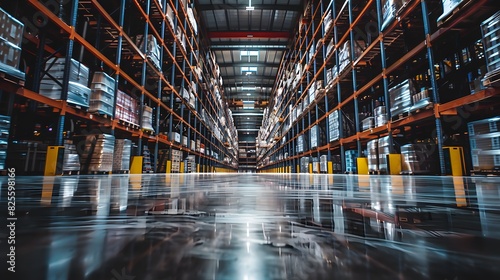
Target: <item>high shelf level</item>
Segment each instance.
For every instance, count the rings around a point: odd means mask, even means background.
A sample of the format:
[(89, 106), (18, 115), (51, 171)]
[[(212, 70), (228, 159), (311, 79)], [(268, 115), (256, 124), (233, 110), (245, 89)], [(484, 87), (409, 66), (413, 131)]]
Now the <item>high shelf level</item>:
[[(495, 84), (484, 79), (489, 62), (485, 58), (488, 54), (484, 45), (499, 19), (492, 19), (485, 28), (486, 21), (499, 11), (498, 1), (472, 0), (353, 0), (309, 1), (300, 21), (294, 45), (282, 61), (273, 96), (258, 136), (257, 166), (261, 172), (276, 172), (311, 173), (319, 159), (326, 156), (328, 173), (349, 173), (356, 169), (359, 174), (381, 174), (420, 173), (450, 175), (468, 174), (470, 170), (487, 168), (493, 173), (500, 165), (500, 160), (486, 167), (475, 165), (470, 154), (477, 150), (470, 146), (467, 124), (479, 120), (488, 120), (497, 124), (500, 90)], [(462, 160), (452, 160), (462, 149)], [(493, 152), (499, 152), (497, 146), (488, 148)], [(432, 160), (440, 164), (431, 166)], [(489, 153), (487, 157), (499, 157)], [(461, 168), (451, 168), (458, 164)], [(301, 166), (306, 161), (309, 165)]]
[[(213, 54), (206, 45), (203, 33), (199, 28), (197, 13), (191, 0), (167, 0), (99, 1), (95, 0), (53, 1), (27, 0), (1, 6), (4, 11), (25, 24), (20, 69), (26, 73), (25, 81), (5, 74), (0, 78), (2, 103), (0, 115), (12, 116), (12, 123), (7, 166), (17, 167), (19, 174), (41, 174), (47, 146), (63, 146), (65, 140), (88, 134), (109, 134), (118, 139), (129, 139), (133, 141), (132, 156), (142, 157), (144, 148), (150, 151), (152, 170), (172, 172), (172, 159), (164, 156), (181, 153), (181, 164), (175, 172), (192, 172), (235, 171), (238, 167), (238, 140), (231, 113), (224, 100), (223, 81)], [(185, 168), (183, 160), (195, 156), (196, 169), (189, 160), (189, 168)]]

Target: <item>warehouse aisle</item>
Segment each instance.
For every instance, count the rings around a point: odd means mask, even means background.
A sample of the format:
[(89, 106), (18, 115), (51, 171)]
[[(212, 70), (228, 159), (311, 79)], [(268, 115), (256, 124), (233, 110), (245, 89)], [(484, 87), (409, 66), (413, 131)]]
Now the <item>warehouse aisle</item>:
[[(136, 175), (39, 177), (20, 177), (16, 179), (16, 217), (16, 279), (246, 279), (476, 279), (500, 274), (500, 178), (480, 177), (475, 178), (333, 175), (188, 174), (184, 175)], [(0, 177), (2, 206), (6, 201), (7, 177)], [(0, 261), (5, 264), (6, 256), (2, 253)], [(7, 211), (2, 211), (3, 221)]]

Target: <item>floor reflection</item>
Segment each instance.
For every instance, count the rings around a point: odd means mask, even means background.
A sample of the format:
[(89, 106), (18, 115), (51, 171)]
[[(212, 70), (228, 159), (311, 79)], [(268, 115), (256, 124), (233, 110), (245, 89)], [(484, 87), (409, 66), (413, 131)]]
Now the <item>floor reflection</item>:
[[(366, 176), (346, 175), (281, 175), (227, 174), (151, 175), (134, 175), (45, 177), (17, 177), (17, 221), (16, 233), (17, 279), (334, 279), (475, 279), (500, 276), (500, 251), (500, 178), (486, 177)], [(0, 177), (2, 206), (6, 201), (6, 177)], [(4, 253), (0, 261), (7, 262)]]

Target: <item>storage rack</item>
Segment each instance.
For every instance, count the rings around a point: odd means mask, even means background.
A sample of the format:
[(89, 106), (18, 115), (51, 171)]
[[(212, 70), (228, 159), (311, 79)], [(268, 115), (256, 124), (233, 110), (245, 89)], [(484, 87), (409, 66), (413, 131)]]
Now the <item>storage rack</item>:
[(240, 141), (239, 144), (239, 172), (255, 173), (256, 171), (256, 143), (252, 141)]
[[(283, 59), (273, 92), (279, 98), (274, 98), (264, 116), (264, 122), (257, 139), (260, 148), (257, 155), (259, 172), (301, 172), (300, 163), (303, 158), (318, 157), (326, 155), (330, 166), (328, 172), (333, 173), (333, 156), (341, 156), (342, 171), (346, 172), (346, 150), (356, 150), (358, 155), (366, 157), (366, 147), (368, 141), (387, 136), (391, 153), (398, 152), (397, 147), (406, 143), (416, 143), (430, 139), (437, 144), (441, 175), (445, 173), (445, 160), (442, 146), (451, 144), (467, 146), (466, 123), (498, 115), (494, 108), (499, 106), (500, 88), (474, 88), (468, 86), (467, 81), (479, 79), (477, 71), (484, 63), (480, 40), (480, 23), (498, 10), (498, 5), (488, 0), (464, 1), (444, 19), (436, 20), (443, 12), (442, 2), (434, 0), (391, 1), (401, 3), (394, 12), (394, 17), (381, 28), (383, 21), (382, 7), (387, 1), (380, 0), (322, 1), (313, 0), (308, 2), (301, 20), (293, 48)], [(395, 116), (390, 115), (389, 89), (405, 79), (412, 79), (419, 82), (419, 89), (428, 94), (431, 102), (414, 111)], [(370, 111), (381, 105), (385, 106), (388, 122), (377, 127), (362, 131), (362, 121)], [(325, 127), (327, 139), (314, 148), (307, 147), (302, 151), (297, 150), (300, 138), (308, 139), (313, 126)], [(338, 111), (339, 136), (335, 139), (330, 139), (329, 116)], [(451, 62), (453, 70), (444, 71)]]
[[(106, 133), (133, 140), (138, 148), (134, 155), (142, 155), (142, 146), (147, 145), (151, 151), (153, 170), (158, 163), (160, 149), (173, 149), (182, 151), (185, 156), (195, 154), (199, 172), (220, 171), (236, 171), (238, 166), (236, 133), (230, 112), (225, 104), (221, 78), (216, 71), (217, 66), (212, 54), (203, 43), (203, 34), (197, 32), (194, 4), (184, 0), (158, 0), (108, 1), (86, 0), (63, 1), (59, 7), (45, 6), (44, 1), (26, 0), (4, 8), (16, 18), (22, 18), (31, 29), (25, 33), (25, 42), (23, 46), (23, 58), (27, 65), (32, 65), (27, 72), (26, 86), (0, 77), (0, 83), (4, 91), (17, 94), (16, 102), (27, 104), (35, 111), (45, 109), (44, 114), (50, 114), (58, 120), (53, 139), (43, 139), (50, 145), (62, 145), (65, 138), (71, 137), (68, 132), (74, 123), (82, 124), (80, 130)], [(85, 108), (71, 105), (66, 102), (69, 69), (65, 73), (61, 100), (53, 100), (38, 94), (40, 87), (39, 82), (44, 73), (44, 61), (52, 57), (66, 58), (66, 66), (73, 57), (94, 71), (105, 72), (115, 79), (116, 90), (122, 90), (138, 101), (140, 116), (145, 106), (153, 108), (153, 131), (141, 129), (140, 125), (128, 123), (113, 117), (89, 112)], [(153, 39), (157, 42), (160, 65), (149, 55), (148, 42)], [(38, 15), (43, 21), (39, 29), (28, 21)], [(177, 142), (169, 137), (174, 132), (181, 134), (181, 141)], [(138, 34), (145, 41), (142, 45), (136, 43)], [(187, 91), (192, 98), (186, 98), (182, 94)], [(199, 146), (204, 146), (210, 154), (203, 152)], [(220, 133), (211, 133), (216, 128)]]

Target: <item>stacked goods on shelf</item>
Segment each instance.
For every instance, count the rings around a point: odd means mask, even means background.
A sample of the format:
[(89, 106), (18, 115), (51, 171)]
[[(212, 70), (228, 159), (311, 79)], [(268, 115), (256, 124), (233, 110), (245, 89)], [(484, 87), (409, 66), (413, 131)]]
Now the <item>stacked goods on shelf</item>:
[(348, 150), (346, 151), (345, 152), (346, 170), (347, 173), (357, 173), (357, 164), (358, 152), (355, 150)]
[(190, 155), (186, 157), (185, 164), (186, 168), (185, 173), (195, 173), (196, 171), (196, 166), (195, 157), (194, 155)]
[(149, 131), (154, 132), (154, 129), (152, 125), (153, 119), (153, 109), (150, 107), (145, 105), (143, 110), (142, 121), (142, 129), (145, 130)]
[(351, 44), (350, 40), (347, 40), (342, 46), (340, 49), (339, 54), (339, 71), (338, 69), (339, 74), (342, 74), (347, 68), (350, 64), (352, 60), (354, 60), (362, 54), (363, 50), (365, 47), (365, 43), (364, 42), (360, 40), (354, 42), (355, 54), (354, 52), (355, 57), (353, 59), (351, 56)]
[[(341, 172), (341, 159), (340, 155), (332, 155), (332, 166), (333, 170), (331, 170), (335, 173), (337, 173)], [(327, 155), (324, 155), (320, 156), (320, 172), (323, 173), (327, 173), (328, 171), (328, 166)]]
[(69, 77), (68, 88), (67, 102), (79, 106), (87, 108), (89, 105), (89, 101), (91, 90), (87, 87), (89, 76), (89, 69), (79, 62), (72, 58), (70, 61), (70, 65), (65, 65), (65, 58), (57, 58), (53, 57), (46, 62), (44, 75), (40, 83), (40, 94), (49, 98), (57, 100), (61, 99), (62, 95), (62, 80), (64, 75), (65, 67), (69, 67), (70, 75)]
[(374, 118), (375, 117), (366, 117), (366, 118), (362, 120), (362, 131), (365, 131), (371, 129), (375, 127)]
[(191, 140), (190, 143), (190, 148), (192, 151), (196, 151), (196, 142), (195, 140)]
[(195, 34), (195, 36), (198, 32), (197, 24), (196, 19), (194, 15), (193, 9), (190, 7), (187, 8), (188, 19), (191, 24), (192, 27)]
[(334, 49), (335, 43), (335, 42), (334, 38), (332, 38), (327, 47), (327, 49), (326, 56), (328, 57)]
[[(415, 96), (415, 92), (412, 80), (408, 79), (403, 82), (389, 89), (390, 107), (390, 111), (393, 118), (410, 111), (412, 104), (412, 97)], [(420, 101), (424, 98), (419, 98)]]
[(180, 171), (180, 164), (182, 159), (182, 155), (183, 155), (182, 151), (171, 149), (163, 149), (165, 150), (160, 150), (159, 153), (158, 160), (157, 173), (165, 173), (167, 170), (167, 161), (171, 161), (171, 168), (170, 172), (175, 173), (179, 173)]
[(481, 171), (486, 171), (486, 172), (494, 170), (498, 171), (500, 168), (500, 117), (491, 118), (468, 123), (469, 138), (472, 158), (472, 163), (474, 170)]
[(180, 144), (181, 142), (181, 136), (179, 132), (171, 132), (171, 134), (169, 136), (170, 141), (171, 141), (175, 143)]
[(25, 79), (25, 73), (18, 70), (19, 66), (21, 54), (21, 45), (23, 37), (24, 28), (24, 24), (8, 14), (4, 10), (0, 9), (0, 71), (16, 78), (23, 80)]
[(115, 142), (115, 146), (113, 158), (113, 171), (127, 171), (130, 169), (130, 165), (132, 146), (132, 141), (128, 139), (116, 139)]
[(333, 22), (332, 11), (330, 10), (329, 9), (325, 16), (323, 22), (324, 26), (325, 34), (328, 34), (328, 32), (331, 27)]
[(153, 171), (151, 163), (151, 154), (149, 150), (148, 146), (144, 145), (143, 148), (143, 165), (142, 172), (145, 173), (153, 173)]
[(412, 95), (412, 104), (413, 104), (410, 109), (411, 112), (415, 111), (421, 108), (423, 108), (430, 104), (430, 90), (422, 87), (421, 91)]
[(483, 82), (484, 86), (500, 86), (500, 20), (500, 12), (497, 13), (485, 21), (481, 24), (482, 36), (485, 54), (487, 65), (487, 72), (484, 78)]
[(323, 173), (327, 173), (328, 171), (328, 166), (327, 155), (321, 155), (320, 158), (320, 172)]
[(400, 9), (407, 4), (410, 0), (382, 0), (382, 20), (383, 20), (381, 28), (382, 31), (395, 19), (397, 14), (398, 14)]
[(308, 151), (308, 142), (303, 139), (307, 139), (307, 134), (305, 133), (300, 135), (299, 135), (297, 139), (297, 153), (300, 153)]
[(438, 174), (438, 168), (437, 164), (438, 160), (437, 155), (437, 146), (435, 143), (431, 143), (419, 142), (420, 143), (408, 144), (401, 146), (402, 164), (402, 170), (401, 168), (403, 174)]
[(155, 38), (152, 34), (148, 34), (145, 39), (143, 35), (137, 35), (135, 39), (135, 43), (143, 53), (145, 50), (145, 54), (148, 59), (149, 59), (158, 70), (161, 70), (160, 54), (160, 47), (157, 43), (156, 36)]
[(312, 160), (312, 171), (313, 173), (317, 173), (321, 172), (319, 170), (319, 161), (317, 157), (313, 157)]
[(378, 139), (375, 139), (368, 142), (367, 143), (367, 151), (368, 167), (368, 171), (373, 172), (378, 171)]
[(374, 119), (375, 127), (379, 127), (387, 123), (387, 119), (386, 108), (385, 106), (379, 106), (374, 109)]
[(339, 111), (337, 110), (333, 112), (328, 116), (329, 132), (329, 142), (331, 142), (339, 139), (340, 137), (339, 115)]
[(84, 146), (83, 150), (80, 155), (81, 170), (85, 172), (108, 172), (112, 171), (113, 163), (113, 158), (115, 139), (114, 135), (102, 134), (95, 134), (84, 136)]
[(179, 27), (181, 26), (177, 26), (177, 30), (176, 35), (177, 38), (180, 43), (180, 44), (184, 51), (186, 51), (186, 46), (187, 48), (186, 41), (186, 37), (184, 33), (183, 33), (181, 28)]
[(342, 170), (341, 156), (339, 155), (332, 155), (333, 171), (335, 173), (340, 173)]
[(11, 120), (10, 116), (6, 116), (0, 115), (0, 170), (4, 170), (7, 156), (7, 153), (9, 134)]
[(388, 168), (387, 157), (390, 153), (391, 148), (390, 145), (389, 136), (385, 136), (378, 139), (378, 167), (377, 171), (382, 173), (386, 173), (388, 172)]
[(300, 160), (300, 173), (309, 173), (309, 163), (310, 159), (307, 155), (307, 157), (301, 157)]
[(464, 3), (469, 1), (471, 0), (442, 0), (443, 12), (437, 19), (438, 23), (441, 22), (445, 21), (448, 17), (453, 15), (455, 13), (454, 11), (463, 1)]
[(75, 172), (80, 171), (81, 168), (80, 159), (75, 145), (74, 145), (72, 140), (65, 140), (64, 143), (64, 154), (62, 170), (64, 172), (77, 171)]
[(91, 94), (90, 101), (89, 112), (98, 112), (96, 113), (112, 116), (113, 114), (113, 109), (115, 89), (115, 79), (111, 78), (110, 76), (103, 72), (95, 72), (92, 79), (91, 88)]
[(115, 112), (115, 118), (130, 124), (138, 126), (139, 124), (139, 108), (138, 103), (135, 99), (128, 95), (124, 92), (118, 89), (116, 95), (117, 93)]
[(312, 127), (310, 131), (310, 145), (312, 149), (318, 147), (318, 126), (316, 125)]
[(171, 172), (178, 173), (180, 172), (180, 164), (182, 160), (183, 154), (183, 152), (179, 150), (173, 150), (172, 148), (171, 152), (172, 156), (171, 157), (172, 164), (171, 168)]
[(189, 106), (193, 109), (196, 109), (196, 102), (197, 88), (197, 84), (193, 81), (192, 81), (189, 93), (189, 98), (188, 102)]
[(169, 23), (172, 30), (175, 30), (174, 20), (175, 16), (174, 11), (171, 7), (169, 3), (167, 3), (167, 7), (166, 18), (168, 22)]

